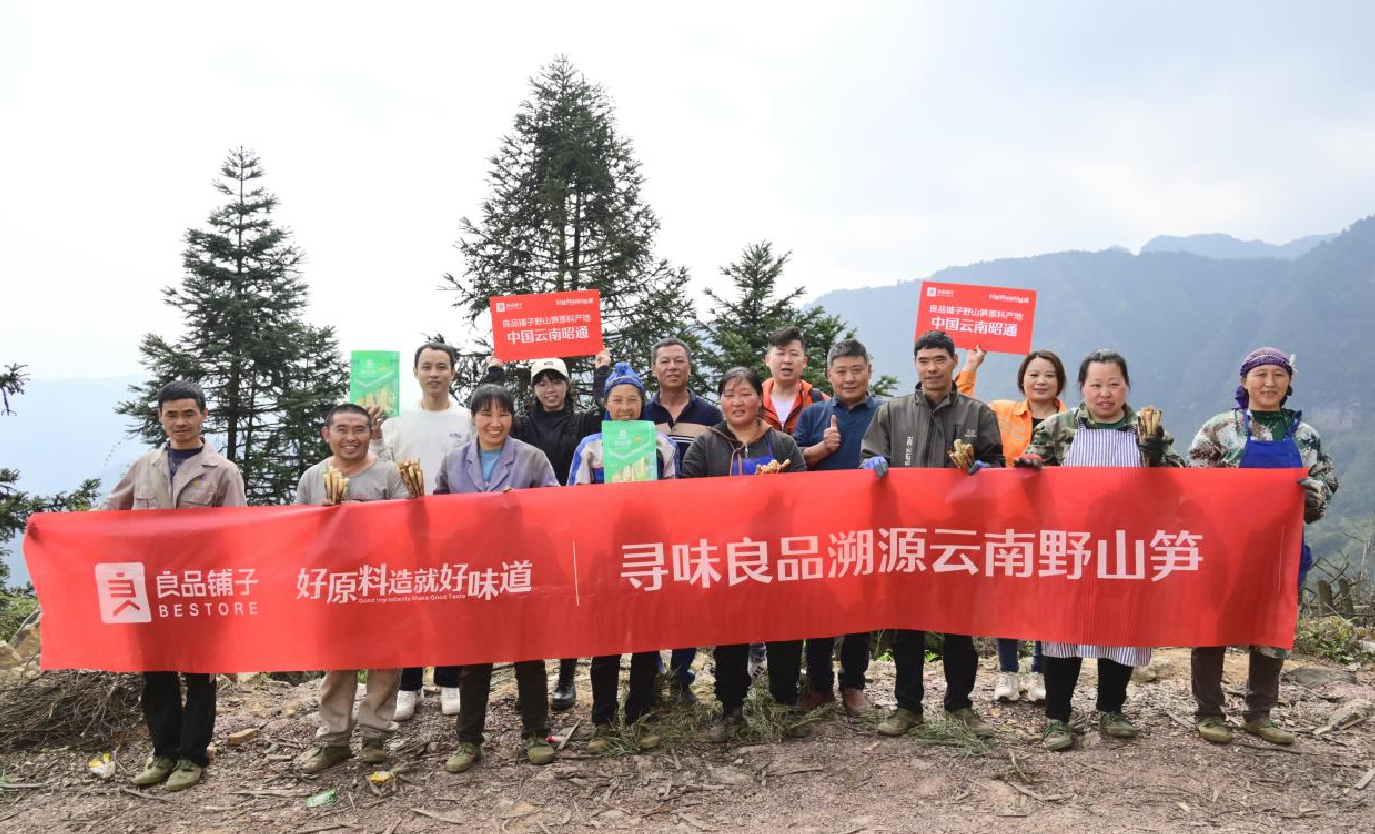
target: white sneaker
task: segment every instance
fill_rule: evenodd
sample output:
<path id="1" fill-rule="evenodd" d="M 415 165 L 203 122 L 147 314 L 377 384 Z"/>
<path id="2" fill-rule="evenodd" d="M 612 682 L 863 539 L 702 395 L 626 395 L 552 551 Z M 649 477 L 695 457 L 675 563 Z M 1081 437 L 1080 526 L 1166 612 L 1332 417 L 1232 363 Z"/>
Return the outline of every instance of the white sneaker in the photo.
<path id="1" fill-rule="evenodd" d="M 396 706 L 394 714 L 394 720 L 403 721 L 411 719 L 414 715 L 423 696 L 421 692 L 402 690 L 398 692 Z"/>
<path id="2" fill-rule="evenodd" d="M 1026 691 L 1028 700 L 1034 702 L 1044 702 L 1046 698 L 1046 692 L 1043 673 L 1031 672 L 1028 678 L 1029 682 Z"/>
<path id="3" fill-rule="evenodd" d="M 1019 700 L 1019 691 L 1018 676 L 1016 672 L 1000 672 L 995 687 L 994 696 L 996 701 L 1003 702 L 1015 702 Z"/>
<path id="4" fill-rule="evenodd" d="M 458 687 L 441 687 L 441 713 L 444 715 L 457 715 L 460 710 L 460 691 Z"/>

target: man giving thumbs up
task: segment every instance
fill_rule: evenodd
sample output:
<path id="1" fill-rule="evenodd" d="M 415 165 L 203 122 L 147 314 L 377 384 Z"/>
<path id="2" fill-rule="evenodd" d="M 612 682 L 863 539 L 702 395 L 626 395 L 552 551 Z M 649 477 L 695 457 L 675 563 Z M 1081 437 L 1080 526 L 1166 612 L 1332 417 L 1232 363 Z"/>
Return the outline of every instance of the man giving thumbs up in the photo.
<path id="1" fill-rule="evenodd" d="M 868 392 L 873 367 L 867 349 L 856 340 L 846 339 L 835 344 L 827 353 L 826 375 L 833 389 L 834 398 L 807 406 L 798 419 L 793 435 L 803 454 L 809 470 L 852 470 L 859 467 L 862 440 L 880 403 Z M 846 635 L 842 640 L 839 682 L 844 707 L 853 717 L 868 711 L 869 703 L 863 691 L 869 656 L 869 633 Z M 806 653 L 810 689 L 801 699 L 798 707 L 809 711 L 833 699 L 835 675 L 832 664 L 834 637 L 808 639 Z"/>
<path id="2" fill-rule="evenodd" d="M 808 406 L 798 419 L 794 435 L 810 470 L 855 469 L 859 464 L 861 442 L 879 403 L 868 391 L 873 367 L 864 345 L 855 340 L 847 339 L 837 343 L 828 351 L 826 374 L 835 394 L 833 398 Z"/>

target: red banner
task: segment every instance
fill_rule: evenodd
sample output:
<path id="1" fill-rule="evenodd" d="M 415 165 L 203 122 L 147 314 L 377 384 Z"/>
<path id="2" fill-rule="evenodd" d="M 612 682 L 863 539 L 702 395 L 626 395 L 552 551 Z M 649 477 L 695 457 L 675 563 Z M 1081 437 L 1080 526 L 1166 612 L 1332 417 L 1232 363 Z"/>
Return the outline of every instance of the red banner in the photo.
<path id="1" fill-rule="evenodd" d="M 42 514 L 31 517 L 23 550 L 44 612 L 42 662 L 45 668 L 214 671 L 379 668 L 562 657 L 833 635 L 888 627 L 1121 646 L 1292 645 L 1302 508 L 1299 470 L 1085 469 L 987 470 L 973 477 L 951 470 L 895 469 L 883 480 L 866 471 L 568 487 L 334 506 Z"/>
<path id="2" fill-rule="evenodd" d="M 513 296 L 495 296 L 490 299 L 495 356 L 505 361 L 525 360 L 541 358 L 595 355 L 603 348 L 599 291 L 595 290 L 581 290 L 570 292 Z"/>
<path id="3" fill-rule="evenodd" d="M 1022 355 L 1030 353 L 1037 295 L 1035 290 L 941 283 L 926 281 L 922 285 L 916 332 L 918 336 L 929 330 L 942 330 L 948 333 L 959 348 L 981 347 L 990 351 Z"/>

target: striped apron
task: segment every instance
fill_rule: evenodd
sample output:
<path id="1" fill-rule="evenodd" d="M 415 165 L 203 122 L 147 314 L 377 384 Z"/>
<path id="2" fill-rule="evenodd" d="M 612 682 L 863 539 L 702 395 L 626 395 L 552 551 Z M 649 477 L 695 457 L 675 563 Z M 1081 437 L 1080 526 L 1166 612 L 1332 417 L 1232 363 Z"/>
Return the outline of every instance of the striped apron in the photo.
<path id="1" fill-rule="evenodd" d="M 1063 466 L 1117 467 L 1141 467 L 1141 459 L 1135 426 L 1122 430 L 1089 428 L 1081 419 Z M 1044 642 L 1043 655 L 1058 658 L 1106 658 L 1127 666 L 1143 667 L 1149 664 L 1152 650 L 1148 647 L 1104 647 L 1055 642 Z"/>

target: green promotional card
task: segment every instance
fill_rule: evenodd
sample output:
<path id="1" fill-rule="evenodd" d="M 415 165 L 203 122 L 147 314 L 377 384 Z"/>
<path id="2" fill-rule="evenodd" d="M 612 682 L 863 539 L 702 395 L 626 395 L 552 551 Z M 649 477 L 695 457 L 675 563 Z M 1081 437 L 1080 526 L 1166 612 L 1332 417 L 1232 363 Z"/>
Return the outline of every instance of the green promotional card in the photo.
<path id="1" fill-rule="evenodd" d="M 351 352 L 350 393 L 350 402 L 368 408 L 379 405 L 388 417 L 395 416 L 399 411 L 400 379 L 400 356 L 398 351 L 372 351 L 356 350 Z"/>
<path id="2" fill-rule="evenodd" d="M 606 421 L 602 422 L 603 459 L 604 481 L 608 483 L 657 480 L 656 456 L 657 452 L 654 424 L 648 421 Z"/>

